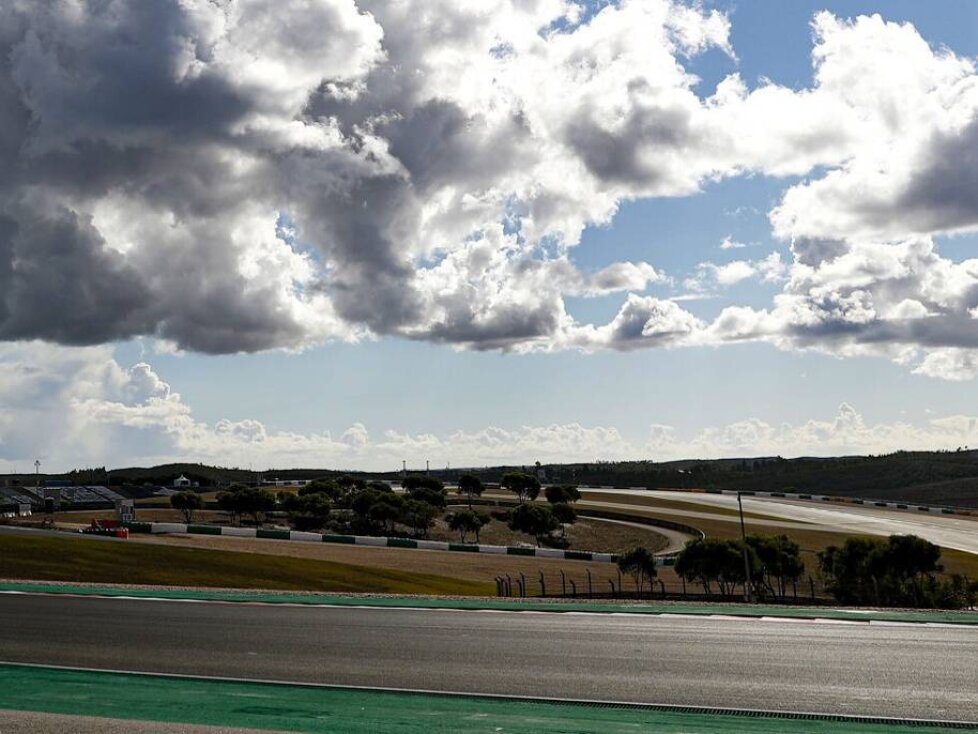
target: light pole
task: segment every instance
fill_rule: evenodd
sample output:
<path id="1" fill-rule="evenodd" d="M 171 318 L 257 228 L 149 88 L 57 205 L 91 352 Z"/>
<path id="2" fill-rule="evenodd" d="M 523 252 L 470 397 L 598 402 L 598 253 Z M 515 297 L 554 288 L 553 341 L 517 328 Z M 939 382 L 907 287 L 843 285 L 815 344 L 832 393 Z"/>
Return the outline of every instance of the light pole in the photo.
<path id="1" fill-rule="evenodd" d="M 41 464 L 40 460 L 36 459 L 34 463 L 35 467 L 35 489 L 39 489 L 39 471 Z"/>
<path id="2" fill-rule="evenodd" d="M 750 576 L 750 568 L 748 554 L 746 534 L 741 492 L 737 491 L 737 497 L 742 538 L 742 553 L 743 557 L 745 574 L 744 589 L 745 603 L 751 603 Z"/>

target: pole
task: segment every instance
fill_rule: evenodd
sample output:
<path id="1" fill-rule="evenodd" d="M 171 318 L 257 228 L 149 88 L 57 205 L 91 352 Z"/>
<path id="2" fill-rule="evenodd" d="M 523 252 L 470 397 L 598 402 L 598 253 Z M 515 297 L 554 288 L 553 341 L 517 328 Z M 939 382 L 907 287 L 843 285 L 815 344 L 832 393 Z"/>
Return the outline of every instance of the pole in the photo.
<path id="1" fill-rule="evenodd" d="M 742 537 L 742 552 L 745 572 L 744 591 L 745 603 L 751 603 L 750 576 L 750 568 L 749 564 L 747 544 L 745 524 L 743 510 L 741 493 L 738 491 L 737 496 L 740 522 Z"/>

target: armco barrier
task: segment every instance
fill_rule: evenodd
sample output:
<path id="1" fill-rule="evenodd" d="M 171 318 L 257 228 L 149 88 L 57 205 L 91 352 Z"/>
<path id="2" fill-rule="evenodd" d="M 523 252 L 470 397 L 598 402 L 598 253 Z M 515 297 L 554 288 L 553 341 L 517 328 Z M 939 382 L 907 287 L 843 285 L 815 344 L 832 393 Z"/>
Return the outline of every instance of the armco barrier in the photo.
<path id="1" fill-rule="evenodd" d="M 131 533 L 219 535 L 233 537 L 271 539 L 301 542 L 318 542 L 366 546 L 523 556 L 565 560 L 610 563 L 618 560 L 615 554 L 585 551 L 571 551 L 547 548 L 477 545 L 441 541 L 365 536 L 350 536 L 293 531 L 174 523 L 159 523 L 133 522 L 125 525 Z"/>

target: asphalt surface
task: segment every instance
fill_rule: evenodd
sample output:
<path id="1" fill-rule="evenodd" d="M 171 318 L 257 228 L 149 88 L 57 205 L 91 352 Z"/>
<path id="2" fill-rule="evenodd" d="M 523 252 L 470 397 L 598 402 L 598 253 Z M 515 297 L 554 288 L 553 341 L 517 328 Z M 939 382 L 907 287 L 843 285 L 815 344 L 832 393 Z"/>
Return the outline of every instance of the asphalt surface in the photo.
<path id="1" fill-rule="evenodd" d="M 959 720 L 978 720 L 978 629 L 923 625 L 832 624 L 814 622 L 574 614 L 466 612 L 166 602 L 34 595 L 0 595 L 0 660 L 93 668 L 302 682 L 774 710 Z"/>
<path id="2" fill-rule="evenodd" d="M 760 527 L 766 532 L 778 527 L 885 536 L 893 534 L 914 534 L 942 547 L 978 554 L 978 520 L 952 516 L 858 505 L 826 503 L 777 498 L 743 497 L 744 512 L 767 515 L 773 519 L 746 518 L 748 529 Z M 613 509 L 634 508 L 634 504 L 594 501 L 592 492 L 615 495 L 651 497 L 700 505 L 704 513 L 655 507 L 654 513 L 688 518 L 694 526 L 696 517 L 732 522 L 737 518 L 708 512 L 712 508 L 737 509 L 736 496 L 684 492 L 582 488 L 587 506 Z"/>

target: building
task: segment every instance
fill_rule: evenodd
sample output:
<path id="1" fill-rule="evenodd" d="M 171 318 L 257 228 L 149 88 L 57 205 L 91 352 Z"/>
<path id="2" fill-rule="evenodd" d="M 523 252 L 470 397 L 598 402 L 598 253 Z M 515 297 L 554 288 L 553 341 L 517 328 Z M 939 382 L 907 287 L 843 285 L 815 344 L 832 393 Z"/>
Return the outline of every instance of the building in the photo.
<path id="1" fill-rule="evenodd" d="M 192 483 L 190 479 L 185 476 L 181 474 L 180 476 L 173 481 L 173 487 L 180 488 L 191 487 Z"/>

